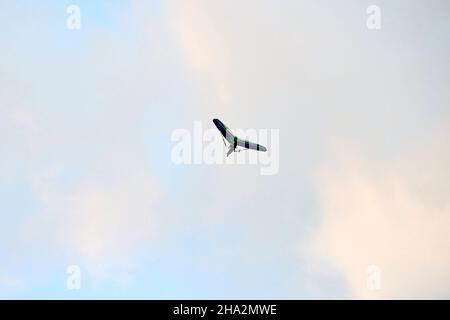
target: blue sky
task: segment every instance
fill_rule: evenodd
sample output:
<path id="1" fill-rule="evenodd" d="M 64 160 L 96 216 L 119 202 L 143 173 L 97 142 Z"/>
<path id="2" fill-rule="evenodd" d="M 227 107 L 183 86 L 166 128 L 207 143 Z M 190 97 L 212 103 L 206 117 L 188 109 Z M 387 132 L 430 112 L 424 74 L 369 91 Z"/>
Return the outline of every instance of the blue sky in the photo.
<path id="1" fill-rule="evenodd" d="M 135 298 L 140 299 L 253 298 L 449 298 L 450 242 L 449 152 L 449 4 L 445 1 L 346 1 L 345 5 L 323 1 L 145 1 L 11 1 L 0 3 L 0 152 L 0 298 Z M 279 173 L 269 176 L 260 175 L 259 165 L 175 165 L 171 160 L 171 132 L 182 127 L 190 131 L 199 119 L 205 129 L 213 128 L 212 119 L 218 117 L 233 128 L 277 129 L 280 133 Z M 81 290 L 66 289 L 66 267 L 77 264 L 81 271 Z M 381 7 L 381 30 L 368 30 L 366 8 L 373 3 Z M 382 287 L 374 291 L 367 288 L 367 267 L 374 264 L 382 270 Z M 81 30 L 68 30 L 66 8 L 73 3 L 81 9 Z"/>

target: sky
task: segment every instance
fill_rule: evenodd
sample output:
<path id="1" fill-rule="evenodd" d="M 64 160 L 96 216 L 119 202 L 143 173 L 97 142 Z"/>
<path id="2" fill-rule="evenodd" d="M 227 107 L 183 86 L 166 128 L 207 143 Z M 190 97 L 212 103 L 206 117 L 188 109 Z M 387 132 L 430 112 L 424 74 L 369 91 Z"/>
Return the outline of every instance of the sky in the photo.
<path id="1" fill-rule="evenodd" d="M 0 1 L 0 299 L 380 299 L 450 298 L 450 59 L 450 5 L 448 1 L 334 1 L 205 0 L 129 1 L 47 0 Z M 261 175 L 261 163 L 236 165 L 176 164 L 171 157 L 174 131 L 184 129 L 192 133 L 197 120 L 207 131 L 216 117 L 232 128 L 278 130 L 280 141 L 268 141 L 268 152 L 275 150 L 280 168 L 273 175 Z M 380 10 L 380 29 L 369 29 L 367 8 L 375 4 Z M 80 9 L 80 29 L 68 28 L 70 4 Z M 77 267 L 79 287 L 70 287 L 71 266 Z"/>

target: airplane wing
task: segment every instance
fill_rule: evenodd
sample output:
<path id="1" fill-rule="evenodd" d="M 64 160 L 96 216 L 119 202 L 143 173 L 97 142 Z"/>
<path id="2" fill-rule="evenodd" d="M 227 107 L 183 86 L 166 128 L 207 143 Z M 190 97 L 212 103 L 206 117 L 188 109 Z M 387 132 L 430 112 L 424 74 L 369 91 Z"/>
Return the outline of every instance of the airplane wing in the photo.
<path id="1" fill-rule="evenodd" d="M 247 140 L 243 140 L 238 138 L 218 119 L 213 119 L 214 124 L 221 133 L 224 138 L 230 143 L 230 149 L 228 152 L 227 156 L 232 152 L 235 150 L 236 146 L 239 146 L 247 149 L 251 149 L 264 152 L 268 150 L 264 146 L 254 143 L 253 143 Z"/>
<path id="2" fill-rule="evenodd" d="M 263 146 L 259 144 L 250 142 L 247 140 L 238 139 L 237 141 L 237 145 L 244 148 L 249 149 L 251 149 L 265 152 L 267 149 Z"/>
<path id="3" fill-rule="evenodd" d="M 213 121 L 218 130 L 220 131 L 223 136 L 229 143 L 233 145 L 234 143 L 235 137 L 229 129 L 218 119 L 214 119 Z"/>

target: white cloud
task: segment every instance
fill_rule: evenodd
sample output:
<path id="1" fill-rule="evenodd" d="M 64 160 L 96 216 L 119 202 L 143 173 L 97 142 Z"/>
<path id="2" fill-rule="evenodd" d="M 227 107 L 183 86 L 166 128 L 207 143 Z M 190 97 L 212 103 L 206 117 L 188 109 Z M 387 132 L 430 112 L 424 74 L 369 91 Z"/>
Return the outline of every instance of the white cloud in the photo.
<path id="1" fill-rule="evenodd" d="M 17 193 L 26 203 L 20 215 L 6 216 L 19 222 L 34 209 L 34 200 L 39 202 L 39 212 L 27 217 L 26 238 L 29 242 L 21 254 L 28 256 L 33 245 L 44 254 L 54 249 L 59 263 L 66 254 L 71 263 L 81 263 L 101 278 L 112 277 L 120 285 L 127 285 L 133 278 L 131 265 L 139 262 L 135 255 L 158 242 L 160 212 L 154 207 L 159 198 L 161 182 L 152 171 L 148 153 L 142 144 L 157 142 L 153 149 L 161 163 L 167 159 L 158 148 L 169 143 L 171 126 L 177 126 L 181 119 L 210 119 L 219 115 L 229 126 L 279 128 L 282 143 L 280 176 L 262 180 L 244 167 L 185 168 L 161 208 L 176 208 L 168 218 L 182 230 L 207 229 L 208 233 L 197 235 L 213 245 L 221 233 L 228 235 L 227 247 L 236 243 L 235 217 L 247 238 L 238 245 L 251 265 L 281 252 L 309 227 L 311 193 L 307 178 L 330 136 L 346 134 L 366 145 L 374 143 L 389 145 L 393 150 L 420 136 L 448 111 L 448 78 L 445 41 L 433 35 L 445 30 L 435 17 L 436 7 L 423 18 L 426 5 L 416 3 L 413 10 L 402 11 L 399 4 L 385 9 L 393 15 L 402 14 L 401 20 L 385 18 L 383 28 L 392 32 L 368 33 L 365 23 L 365 5 L 353 0 L 348 6 L 326 1 L 286 1 L 281 5 L 268 1 L 175 1 L 158 5 L 137 0 L 132 3 L 132 11 L 113 11 L 117 30 L 85 28 L 79 33 L 65 33 L 61 38 L 56 26 L 61 17 L 49 14 L 49 30 L 37 29 L 36 35 L 9 18 L 11 26 L 20 30 L 20 36 L 3 43 L 0 114 L 1 149 L 5 151 L 0 174 L 20 183 L 29 178 L 36 194 Z M 426 294 L 439 290 L 433 281 L 445 282 L 446 254 L 444 226 L 448 229 L 448 185 L 442 177 L 448 162 L 443 162 L 418 172 L 408 159 L 384 166 L 381 158 L 373 160 L 379 166 L 365 165 L 359 149 L 344 148 L 337 152 L 343 157 L 334 168 L 334 156 L 324 166 L 320 183 L 324 221 L 313 247 L 322 250 L 322 258 L 331 260 L 347 278 L 355 296 L 365 296 L 365 269 L 368 264 L 378 263 L 383 271 L 382 295 L 405 294 L 406 284 L 424 286 Z M 300 294 L 321 293 L 323 284 L 342 294 L 322 266 L 320 279 Z M 172 188 L 170 164 L 157 174 Z M 407 281 L 416 274 L 424 279 L 422 268 L 433 273 L 432 281 Z M 213 251 L 227 263 L 233 259 L 242 262 L 239 255 L 225 256 L 217 246 Z M 420 17 L 424 32 L 411 36 L 411 26 Z M 402 273 L 401 268 L 407 261 L 413 265 L 411 274 Z M 15 230 L 9 230 L 5 243 L 14 243 Z M 270 239 L 272 250 L 255 254 Z M 427 265 L 422 258 L 438 260 L 442 252 L 442 261 Z M 415 253 L 403 239 L 411 240 L 418 246 Z M 428 153 L 433 155 L 447 146 L 442 143 Z M 380 229 L 387 237 L 379 240 Z M 150 113 L 152 120 L 141 122 Z M 143 122 L 148 135 L 141 133 Z M 31 51 L 36 59 L 28 59 Z M 437 158 L 426 160 L 434 164 Z"/>
<path id="2" fill-rule="evenodd" d="M 153 204 L 159 193 L 154 184 L 145 176 L 130 176 L 116 183 L 101 186 L 97 183 L 81 185 L 78 191 L 68 199 L 68 206 L 64 223 L 59 230 L 60 237 L 90 263 L 101 263 L 121 260 L 126 258 L 154 238 L 157 229 L 156 220 Z"/>
<path id="3" fill-rule="evenodd" d="M 64 180 L 64 176 L 72 173 L 63 168 L 51 168 L 35 174 L 33 186 L 41 205 L 40 211 L 26 218 L 20 233 L 30 251 L 36 250 L 45 256 L 56 254 L 60 262 L 68 261 L 86 268 L 94 281 L 111 280 L 120 286 L 130 282 L 137 263 L 142 255 L 151 251 L 158 242 L 160 234 L 159 216 L 155 206 L 161 195 L 158 183 L 147 168 L 135 162 L 122 162 L 115 160 L 108 160 L 109 156 L 105 156 L 104 161 L 110 162 L 105 170 L 89 169 L 92 176 L 83 174 L 84 178 L 69 183 Z"/>
<path id="4" fill-rule="evenodd" d="M 375 161 L 371 159 L 364 159 L 359 149 L 344 143 L 335 145 L 334 152 L 323 165 L 319 171 L 317 187 L 321 209 L 321 223 L 312 241 L 306 249 L 310 257 L 332 264 L 343 274 L 354 298 L 448 298 L 450 291 L 450 237 L 448 233 L 450 229 L 450 155 L 447 144 L 450 134 L 447 130 L 415 143 L 411 151 L 405 151 L 396 159 L 391 162 Z M 371 264 L 381 268 L 381 290 L 370 290 L 366 284 L 368 277 L 367 268 Z"/>
<path id="5" fill-rule="evenodd" d="M 200 1 L 195 3 L 191 3 L 184 1 L 175 1 L 168 7 L 170 8 L 169 23 L 182 54 L 182 56 L 191 68 L 195 78 L 199 79 L 203 82 L 203 86 L 209 87 L 213 94 L 215 101 L 219 108 L 226 110 L 231 101 L 229 82 L 230 59 L 229 44 L 226 38 L 226 33 L 220 30 L 220 26 L 215 18 L 216 5 L 205 1 Z M 213 106 L 209 107 L 214 109 L 218 107 Z"/>
<path id="6" fill-rule="evenodd" d="M 158 213 L 154 206 L 161 194 L 158 180 L 153 172 L 141 130 L 142 120 L 152 107 L 152 98 L 159 94 L 161 78 L 165 65 L 156 58 L 160 52 L 153 50 L 156 44 L 147 40 L 153 25 L 159 25 L 152 19 L 144 26 L 140 25 L 136 37 L 146 40 L 143 47 L 132 41 L 129 46 L 124 45 L 124 37 L 120 33 L 113 36 L 100 28 L 79 35 L 90 45 L 78 46 L 75 40 L 72 49 L 49 59 L 21 61 L 20 54 L 8 56 L 4 64 L 9 67 L 4 72 L 13 76 L 14 82 L 2 76 L 0 82 L 8 86 L 8 90 L 0 94 L 5 103 L 1 109 L 1 146 L 7 153 L 8 166 L 1 166 L 0 173 L 28 185 L 22 187 L 33 194 L 18 194 L 25 210 L 19 203 L 5 218 L 18 221 L 7 241 L 18 243 L 11 264 L 25 264 L 36 251 L 43 263 L 54 258 L 61 264 L 67 261 L 87 268 L 94 279 L 111 279 L 120 285 L 131 283 L 133 271 L 141 256 L 148 253 L 158 237 Z M 61 43 L 50 30 L 42 35 L 48 47 L 58 53 Z M 132 32 L 136 26 L 119 16 L 123 29 Z M 133 10 L 132 15 L 142 18 L 142 13 Z M 19 73 L 21 64 L 29 72 Z M 24 95 L 24 86 L 32 82 Z M 64 40 L 71 41 L 72 33 Z M 46 71 L 39 74 L 36 69 Z M 62 265 L 58 268 L 64 270 L 66 266 Z"/>

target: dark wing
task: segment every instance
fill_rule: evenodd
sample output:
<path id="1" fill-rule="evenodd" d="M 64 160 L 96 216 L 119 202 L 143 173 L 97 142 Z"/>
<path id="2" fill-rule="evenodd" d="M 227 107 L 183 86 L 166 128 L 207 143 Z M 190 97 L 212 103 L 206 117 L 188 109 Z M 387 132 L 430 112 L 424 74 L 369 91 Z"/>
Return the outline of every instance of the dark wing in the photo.
<path id="1" fill-rule="evenodd" d="M 250 142 L 247 140 L 238 139 L 237 144 L 239 146 L 244 148 L 249 149 L 260 151 L 262 151 L 264 152 L 268 150 L 263 146 L 262 145 Z"/>
<path id="2" fill-rule="evenodd" d="M 235 136 L 232 133 L 228 128 L 227 126 L 222 123 L 219 119 L 214 119 L 213 121 L 215 125 L 220 132 L 223 136 L 229 143 L 233 145 L 234 143 Z"/>

